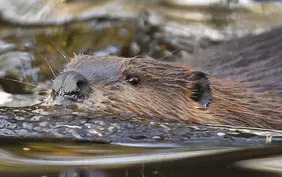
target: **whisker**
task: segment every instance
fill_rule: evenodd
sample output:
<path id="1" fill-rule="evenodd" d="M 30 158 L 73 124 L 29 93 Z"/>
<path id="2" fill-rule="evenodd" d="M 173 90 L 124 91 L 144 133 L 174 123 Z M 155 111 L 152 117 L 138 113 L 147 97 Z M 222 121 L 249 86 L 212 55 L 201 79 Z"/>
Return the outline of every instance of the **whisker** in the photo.
<path id="1" fill-rule="evenodd" d="M 197 64 L 194 68 L 196 69 L 200 69 L 198 68 L 200 67 L 202 63 Z"/>
<path id="2" fill-rule="evenodd" d="M 23 84 L 38 88 L 40 88 L 38 86 L 33 84 L 29 83 L 19 80 L 9 78 L 1 77 L 0 78 L 1 79 L 11 81 Z"/>
<path id="3" fill-rule="evenodd" d="M 142 55 L 137 55 L 132 58 L 140 58 L 141 56 Z"/>
<path id="4" fill-rule="evenodd" d="M 38 52 L 34 51 L 41 56 L 47 64 L 51 71 L 54 77 L 56 77 L 57 74 L 56 73 L 52 68 L 50 64 L 43 55 Z M 29 46 L 28 49 L 28 53 L 31 59 L 32 59 L 32 56 L 31 51 Z"/>
<path id="5" fill-rule="evenodd" d="M 0 77 L 0 79 L 7 80 L 7 81 L 11 81 L 26 85 L 37 88 L 37 89 L 41 89 L 39 91 L 39 95 L 46 95 L 50 94 L 50 90 L 48 89 L 42 88 L 36 85 L 29 83 L 23 81 L 10 78 Z"/>
<path id="6" fill-rule="evenodd" d="M 179 50 L 181 48 L 178 48 L 168 54 L 156 60 L 161 60 L 171 55 Z"/>
<path id="7" fill-rule="evenodd" d="M 69 64 L 70 60 L 67 59 L 70 58 L 56 43 L 47 35 L 48 38 L 53 44 L 57 50 L 57 51 L 61 52 L 60 53 L 63 57 Z"/>
<path id="8" fill-rule="evenodd" d="M 195 66 L 193 66 L 193 68 L 198 70 L 200 66 L 202 66 L 204 62 L 204 60 L 197 60 L 200 62 Z"/>
<path id="9" fill-rule="evenodd" d="M 57 74 L 54 70 L 53 70 L 50 64 L 43 55 L 37 52 L 44 60 L 47 64 L 52 73 L 54 77 L 55 79 Z"/>
<path id="10" fill-rule="evenodd" d="M 142 54 L 140 54 L 133 57 L 134 58 L 138 58 L 142 57 Z M 147 56 L 151 58 L 150 54 L 152 53 L 150 52 L 148 52 Z"/>

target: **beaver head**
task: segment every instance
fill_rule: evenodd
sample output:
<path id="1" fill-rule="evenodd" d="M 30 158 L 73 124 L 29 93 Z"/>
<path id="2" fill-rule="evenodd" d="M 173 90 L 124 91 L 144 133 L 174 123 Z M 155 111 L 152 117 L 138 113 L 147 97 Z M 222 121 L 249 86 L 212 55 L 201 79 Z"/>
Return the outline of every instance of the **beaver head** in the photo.
<path id="1" fill-rule="evenodd" d="M 143 116 L 150 116 L 159 117 L 171 120 L 175 119 L 192 120 L 192 114 L 191 110 L 200 109 L 206 109 L 211 102 L 210 83 L 206 74 L 202 72 L 192 70 L 186 66 L 182 66 L 158 61 L 135 58 L 105 57 L 79 55 L 73 60 L 59 76 L 55 79 L 52 94 L 54 99 L 58 97 L 63 97 L 77 101 L 81 104 L 88 104 L 91 109 L 98 112 L 111 113 L 115 114 L 128 112 Z"/>

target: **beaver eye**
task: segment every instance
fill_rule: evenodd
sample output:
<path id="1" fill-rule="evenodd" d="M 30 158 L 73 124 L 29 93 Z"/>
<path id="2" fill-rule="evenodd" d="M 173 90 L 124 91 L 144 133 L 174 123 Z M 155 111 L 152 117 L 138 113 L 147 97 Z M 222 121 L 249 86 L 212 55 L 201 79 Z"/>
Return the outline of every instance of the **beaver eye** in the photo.
<path id="1" fill-rule="evenodd" d="M 134 76 L 127 76 L 126 79 L 127 82 L 134 86 L 136 86 L 140 84 L 140 79 L 138 77 Z"/>

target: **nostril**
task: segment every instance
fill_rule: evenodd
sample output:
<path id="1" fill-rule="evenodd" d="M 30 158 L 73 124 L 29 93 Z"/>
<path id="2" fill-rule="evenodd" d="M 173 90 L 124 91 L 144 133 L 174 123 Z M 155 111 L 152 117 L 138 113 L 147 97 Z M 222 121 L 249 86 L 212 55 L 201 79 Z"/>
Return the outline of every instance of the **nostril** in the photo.
<path id="1" fill-rule="evenodd" d="M 78 90 L 79 88 L 79 94 L 81 94 L 77 96 L 81 97 L 85 97 L 83 98 L 87 97 L 90 91 L 90 88 L 88 82 L 85 80 L 81 80 L 77 81 L 77 85 L 76 83 Z"/>
<path id="2" fill-rule="evenodd" d="M 88 95 L 90 91 L 90 89 L 89 84 L 87 80 L 83 75 L 78 72 L 74 71 L 70 71 L 60 74 L 55 80 L 53 86 L 53 91 L 52 91 L 55 95 L 56 96 L 62 96 L 66 95 L 74 97 L 82 98 L 86 98 Z"/>

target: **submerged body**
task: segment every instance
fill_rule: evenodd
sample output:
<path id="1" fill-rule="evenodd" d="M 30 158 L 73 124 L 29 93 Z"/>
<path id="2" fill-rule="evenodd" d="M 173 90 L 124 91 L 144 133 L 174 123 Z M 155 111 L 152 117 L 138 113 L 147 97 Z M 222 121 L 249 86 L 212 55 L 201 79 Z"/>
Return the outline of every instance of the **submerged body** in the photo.
<path id="1" fill-rule="evenodd" d="M 67 98 L 75 101 L 77 105 L 85 105 L 94 111 L 109 114 L 133 113 L 146 118 L 155 117 L 171 121 L 181 121 L 189 123 L 212 124 L 219 124 L 241 126 L 247 126 L 265 128 L 282 129 L 282 112 L 281 108 L 282 102 L 280 91 L 282 63 L 282 45 L 275 40 L 277 43 L 274 48 L 265 44 L 273 42 L 275 36 L 270 32 L 267 39 L 264 35 L 252 37 L 253 43 L 245 43 L 246 48 L 240 50 L 226 51 L 231 44 L 225 45 L 226 48 L 213 49 L 208 53 L 203 52 L 201 55 L 197 56 L 187 64 L 175 64 L 163 62 L 155 60 L 134 58 L 125 58 L 110 56 L 106 57 L 90 56 L 82 55 L 76 56 L 63 72 L 55 79 L 52 94 L 52 99 L 63 98 Z M 239 46 L 242 47 L 245 41 L 241 41 Z M 227 55 L 220 55 L 214 51 L 221 51 L 221 54 Z M 261 37 L 265 40 L 258 41 Z M 190 66 L 196 66 L 194 69 Z"/>

